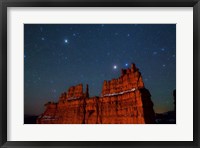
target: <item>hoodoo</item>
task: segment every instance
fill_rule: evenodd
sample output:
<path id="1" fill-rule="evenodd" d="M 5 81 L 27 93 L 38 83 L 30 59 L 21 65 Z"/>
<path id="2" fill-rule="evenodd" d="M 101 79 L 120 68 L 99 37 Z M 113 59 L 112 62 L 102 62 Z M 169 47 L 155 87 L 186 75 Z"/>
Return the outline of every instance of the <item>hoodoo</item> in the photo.
<path id="1" fill-rule="evenodd" d="M 155 122 L 155 114 L 153 108 L 153 103 L 151 100 L 151 95 L 149 91 L 145 87 L 142 78 L 141 74 L 135 64 L 131 64 L 131 68 L 121 70 L 121 75 L 119 78 L 108 81 L 104 80 L 101 96 L 97 97 L 89 97 L 89 89 L 87 84 L 86 89 L 84 93 L 82 84 L 70 87 L 67 92 L 62 93 L 57 103 L 50 102 L 45 105 L 46 109 L 37 119 L 37 124 L 151 124 Z"/>

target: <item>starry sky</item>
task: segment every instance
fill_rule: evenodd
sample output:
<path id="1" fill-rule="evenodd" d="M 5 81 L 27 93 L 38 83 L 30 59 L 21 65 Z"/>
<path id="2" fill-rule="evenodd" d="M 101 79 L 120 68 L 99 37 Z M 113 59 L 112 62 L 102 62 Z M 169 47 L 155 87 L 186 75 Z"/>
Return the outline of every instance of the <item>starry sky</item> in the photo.
<path id="1" fill-rule="evenodd" d="M 130 63 L 135 63 L 142 75 L 145 86 L 150 92 L 152 96 L 151 98 L 154 104 L 154 110 L 158 113 L 165 112 L 173 109 L 173 91 L 176 87 L 176 24 L 25 24 L 24 27 L 24 115 L 40 115 L 44 110 L 44 104 L 49 101 L 57 102 L 61 93 L 67 91 L 69 87 L 82 83 L 84 85 L 89 84 L 89 92 L 90 96 L 99 96 L 101 93 L 103 81 L 119 77 L 121 73 L 121 69 L 130 67 Z"/>

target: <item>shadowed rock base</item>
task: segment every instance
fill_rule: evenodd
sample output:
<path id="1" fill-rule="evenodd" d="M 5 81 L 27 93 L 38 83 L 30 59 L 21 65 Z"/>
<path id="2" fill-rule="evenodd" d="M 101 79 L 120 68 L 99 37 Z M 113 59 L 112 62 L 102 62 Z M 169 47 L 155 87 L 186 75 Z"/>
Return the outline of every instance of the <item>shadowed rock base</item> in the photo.
<path id="1" fill-rule="evenodd" d="M 86 86 L 86 90 L 84 93 L 82 84 L 75 86 L 70 87 L 67 92 L 63 93 L 60 97 L 58 103 L 49 102 L 45 104 L 46 108 L 45 112 L 37 118 L 37 123 L 40 124 L 143 124 L 147 123 L 150 124 L 155 123 L 155 114 L 153 108 L 153 104 L 151 100 L 151 96 L 149 91 L 144 87 L 144 85 L 141 74 L 134 64 L 132 64 L 130 69 L 122 69 L 121 76 L 117 79 L 113 79 L 109 81 L 104 81 L 101 96 L 89 97 L 89 92 L 88 85 Z"/>

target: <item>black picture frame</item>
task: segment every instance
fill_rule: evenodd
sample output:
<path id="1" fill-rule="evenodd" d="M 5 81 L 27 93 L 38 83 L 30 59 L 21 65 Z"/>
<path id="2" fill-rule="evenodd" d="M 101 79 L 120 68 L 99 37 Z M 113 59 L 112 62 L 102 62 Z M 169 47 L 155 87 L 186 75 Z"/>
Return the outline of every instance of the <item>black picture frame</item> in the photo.
<path id="1" fill-rule="evenodd" d="M 200 141 L 199 132 L 200 134 L 199 121 L 200 110 L 199 108 L 200 104 L 199 98 L 200 96 L 198 91 L 200 82 L 199 78 L 200 70 L 199 66 L 200 58 L 200 20 L 200 4 L 199 0 L 1 0 L 0 7 L 1 13 L 0 17 L 1 22 L 0 33 L 1 31 L 0 46 L 1 44 L 0 62 L 1 66 L 0 71 L 0 106 L 0 146 L 5 148 L 10 147 L 74 147 L 136 147 L 185 147 L 183 148 L 192 147 L 200 147 Z M 115 142 L 111 141 L 87 141 L 83 142 L 79 141 L 58 142 L 54 141 L 7 141 L 7 8 L 9 7 L 193 7 L 193 70 L 193 109 L 193 141 L 150 141 L 119 141 Z"/>

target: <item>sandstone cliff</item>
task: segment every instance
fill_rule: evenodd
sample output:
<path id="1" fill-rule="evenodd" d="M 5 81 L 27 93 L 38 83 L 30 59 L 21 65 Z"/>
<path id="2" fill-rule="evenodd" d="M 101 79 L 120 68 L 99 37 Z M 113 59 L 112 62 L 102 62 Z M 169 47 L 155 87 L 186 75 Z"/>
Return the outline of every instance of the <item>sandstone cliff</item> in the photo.
<path id="1" fill-rule="evenodd" d="M 46 104 L 46 108 L 45 112 L 38 117 L 37 123 L 46 124 L 134 124 L 155 123 L 155 114 L 153 108 L 153 104 L 151 100 L 151 96 L 149 91 L 145 87 L 142 78 L 141 74 L 135 64 L 131 64 L 131 68 L 126 69 L 122 69 L 121 74 L 119 78 L 108 81 L 104 81 L 103 84 L 101 96 L 97 97 L 89 97 L 88 85 L 86 86 L 86 90 L 87 91 L 83 92 L 83 85 L 81 84 L 74 86 L 70 87 L 67 92 L 63 93 L 60 97 L 58 103 L 50 102 Z"/>

